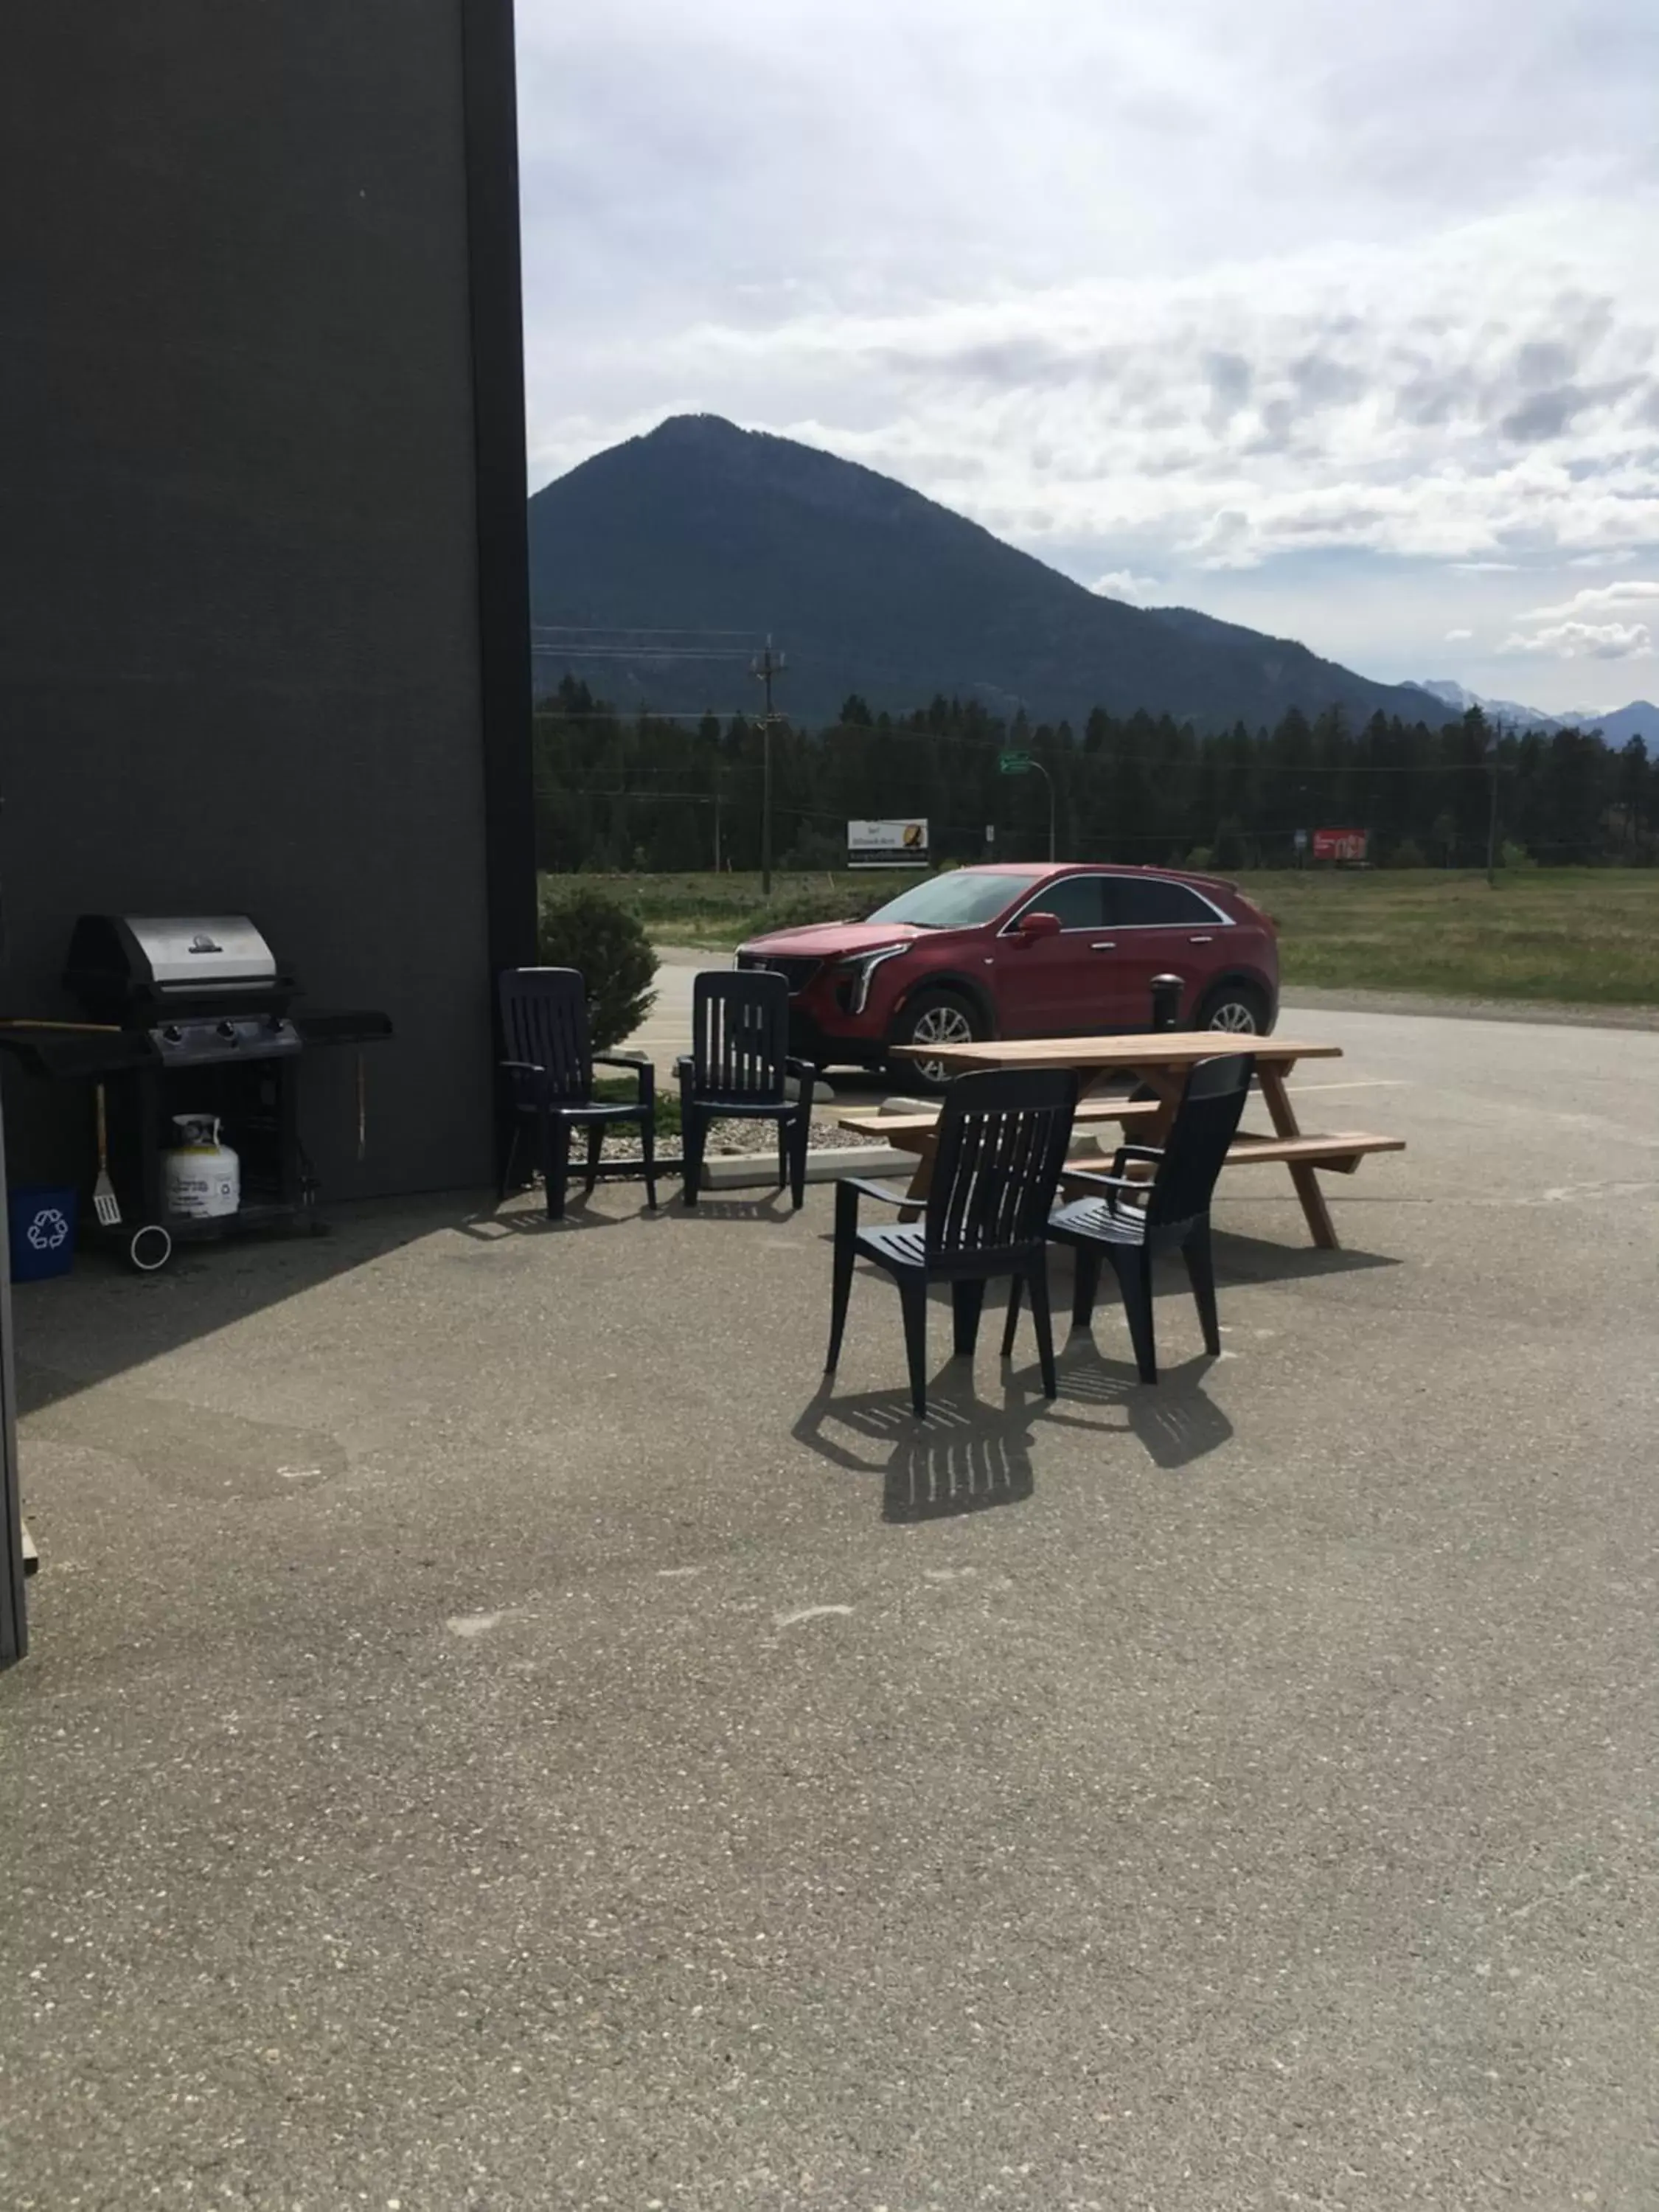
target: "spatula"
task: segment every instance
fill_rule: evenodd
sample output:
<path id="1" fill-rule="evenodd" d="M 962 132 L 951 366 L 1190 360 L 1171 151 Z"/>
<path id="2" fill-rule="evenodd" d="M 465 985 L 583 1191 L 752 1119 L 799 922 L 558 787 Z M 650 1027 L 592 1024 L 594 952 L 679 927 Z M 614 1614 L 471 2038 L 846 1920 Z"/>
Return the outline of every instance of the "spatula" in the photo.
<path id="1" fill-rule="evenodd" d="M 98 1172 L 94 1192 L 94 1208 L 98 1223 L 106 1229 L 118 1226 L 121 1220 L 120 1208 L 108 1171 L 106 1099 L 104 1085 L 100 1081 L 95 1089 Z"/>

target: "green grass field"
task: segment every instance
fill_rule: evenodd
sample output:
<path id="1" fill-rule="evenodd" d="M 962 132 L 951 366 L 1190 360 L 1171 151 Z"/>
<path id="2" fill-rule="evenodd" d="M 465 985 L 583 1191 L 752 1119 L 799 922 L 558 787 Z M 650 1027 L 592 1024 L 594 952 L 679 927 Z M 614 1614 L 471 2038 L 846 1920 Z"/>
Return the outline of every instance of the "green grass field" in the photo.
<path id="1" fill-rule="evenodd" d="M 1279 925 L 1283 975 L 1287 985 L 1380 988 L 1449 996 L 1659 1006 L 1659 870 L 1563 870 L 1524 869 L 1502 872 L 1494 890 L 1479 874 L 1426 870 L 1254 873 L 1237 879 Z M 817 874 L 776 878 L 770 908 L 761 901 L 757 875 L 573 876 L 544 878 L 552 896 L 580 885 L 603 889 L 635 911 L 656 941 L 728 949 L 762 927 L 860 913 L 915 879 L 905 875 Z"/>

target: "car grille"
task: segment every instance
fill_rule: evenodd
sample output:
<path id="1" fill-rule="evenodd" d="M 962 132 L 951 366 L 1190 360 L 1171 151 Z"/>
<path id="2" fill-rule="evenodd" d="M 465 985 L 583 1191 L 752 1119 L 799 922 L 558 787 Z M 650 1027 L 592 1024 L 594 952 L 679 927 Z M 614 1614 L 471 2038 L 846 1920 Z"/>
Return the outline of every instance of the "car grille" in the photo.
<path id="1" fill-rule="evenodd" d="M 796 995 L 806 988 L 823 965 L 821 959 L 811 957 L 792 957 L 738 953 L 736 964 L 741 969 L 772 971 L 783 975 L 792 995 Z"/>

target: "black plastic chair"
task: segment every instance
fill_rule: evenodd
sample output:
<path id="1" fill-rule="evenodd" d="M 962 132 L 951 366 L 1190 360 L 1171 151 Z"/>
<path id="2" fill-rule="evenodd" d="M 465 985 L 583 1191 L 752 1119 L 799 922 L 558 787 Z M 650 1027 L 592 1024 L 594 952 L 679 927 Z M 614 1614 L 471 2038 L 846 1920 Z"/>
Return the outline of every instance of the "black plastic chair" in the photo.
<path id="1" fill-rule="evenodd" d="M 1220 1347 L 1211 1240 L 1210 1209 L 1214 1187 L 1240 1121 L 1255 1068 L 1250 1054 L 1228 1054 L 1200 1061 L 1192 1069 L 1166 1143 L 1162 1148 L 1127 1144 L 1116 1149 L 1110 1175 L 1074 1174 L 1066 1180 L 1105 1194 L 1073 1200 L 1054 1212 L 1048 1225 L 1049 1237 L 1074 1249 L 1076 1270 L 1073 1328 L 1090 1326 L 1103 1255 L 1109 1259 L 1118 1277 L 1141 1382 L 1157 1382 L 1152 1263 L 1159 1252 L 1178 1248 L 1185 1261 L 1208 1352 L 1218 1357 Z M 1123 1170 L 1131 1160 L 1151 1166 L 1152 1176 L 1132 1180 Z"/>
<path id="2" fill-rule="evenodd" d="M 507 1194 L 526 1121 L 535 1122 L 545 1183 L 548 1218 L 557 1219 L 564 1215 L 572 1129 L 580 1126 L 587 1129 L 586 1194 L 594 1189 L 606 1127 L 633 1122 L 639 1127 L 648 1205 L 657 1205 L 654 1169 L 654 1072 L 651 1063 L 592 1052 L 585 980 L 574 969 L 533 968 L 503 971 L 498 982 L 501 1030 L 510 1056 L 501 1064 L 512 1078 L 514 1131 L 503 1166 L 499 1195 Z M 636 1076 L 639 1097 L 633 1102 L 596 1101 L 592 1096 L 594 1067 L 615 1067 Z"/>
<path id="3" fill-rule="evenodd" d="M 778 1123 L 779 1187 L 789 1186 L 794 1209 L 802 1206 L 816 1068 L 787 1054 L 788 984 L 781 975 L 768 970 L 701 972 L 695 979 L 693 994 L 693 1053 L 678 1059 L 684 1153 L 684 1199 L 687 1206 L 696 1205 L 709 1123 L 716 1118 L 770 1119 Z M 788 1097 L 788 1079 L 794 1078 L 799 1096 Z"/>
<path id="4" fill-rule="evenodd" d="M 1049 1213 L 1068 1144 L 1077 1097 L 1077 1079 L 1070 1070 L 1012 1070 L 963 1075 L 945 1093 L 924 1219 L 921 1224 L 860 1229 L 857 1209 L 863 1195 L 902 1206 L 914 1201 L 877 1182 L 843 1177 L 836 1184 L 831 1331 L 826 1370 L 836 1369 L 842 1340 L 855 1257 L 861 1255 L 895 1276 L 901 1294 L 914 1413 L 926 1416 L 926 1319 L 928 1285 L 939 1279 L 952 1283 L 955 1352 L 969 1356 L 974 1352 L 987 1280 L 1011 1275 L 1010 1316 L 1016 1311 L 1020 1282 L 1030 1284 L 1044 1394 L 1056 1395 L 1045 1240 Z M 1012 1350 L 1012 1317 L 1003 1350 Z"/>

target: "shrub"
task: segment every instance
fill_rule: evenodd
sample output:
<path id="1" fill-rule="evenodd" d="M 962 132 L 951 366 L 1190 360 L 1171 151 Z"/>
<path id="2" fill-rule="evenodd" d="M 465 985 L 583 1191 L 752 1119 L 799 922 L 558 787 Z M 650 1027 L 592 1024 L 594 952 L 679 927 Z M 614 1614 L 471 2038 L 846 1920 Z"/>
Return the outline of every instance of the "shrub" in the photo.
<path id="1" fill-rule="evenodd" d="M 1212 848 L 1204 845 L 1196 845 L 1188 852 L 1183 861 L 1177 864 L 1190 872 L 1208 872 L 1215 865 L 1215 856 Z"/>
<path id="2" fill-rule="evenodd" d="M 540 913 L 539 940 L 541 957 L 545 963 L 580 970 L 586 982 L 593 1049 L 602 1051 L 613 1048 L 637 1029 L 655 1000 L 652 986 L 658 963 L 642 925 L 624 906 L 599 892 L 582 890 L 562 896 L 544 896 Z"/>
<path id="3" fill-rule="evenodd" d="M 1499 854 L 1499 864 L 1504 870 L 1535 867 L 1537 863 L 1524 845 L 1506 839 L 1502 842 Z"/>
<path id="4" fill-rule="evenodd" d="M 1425 857 L 1421 848 L 1415 840 L 1407 838 L 1396 846 L 1388 864 L 1395 868 L 1421 868 L 1426 866 Z"/>

